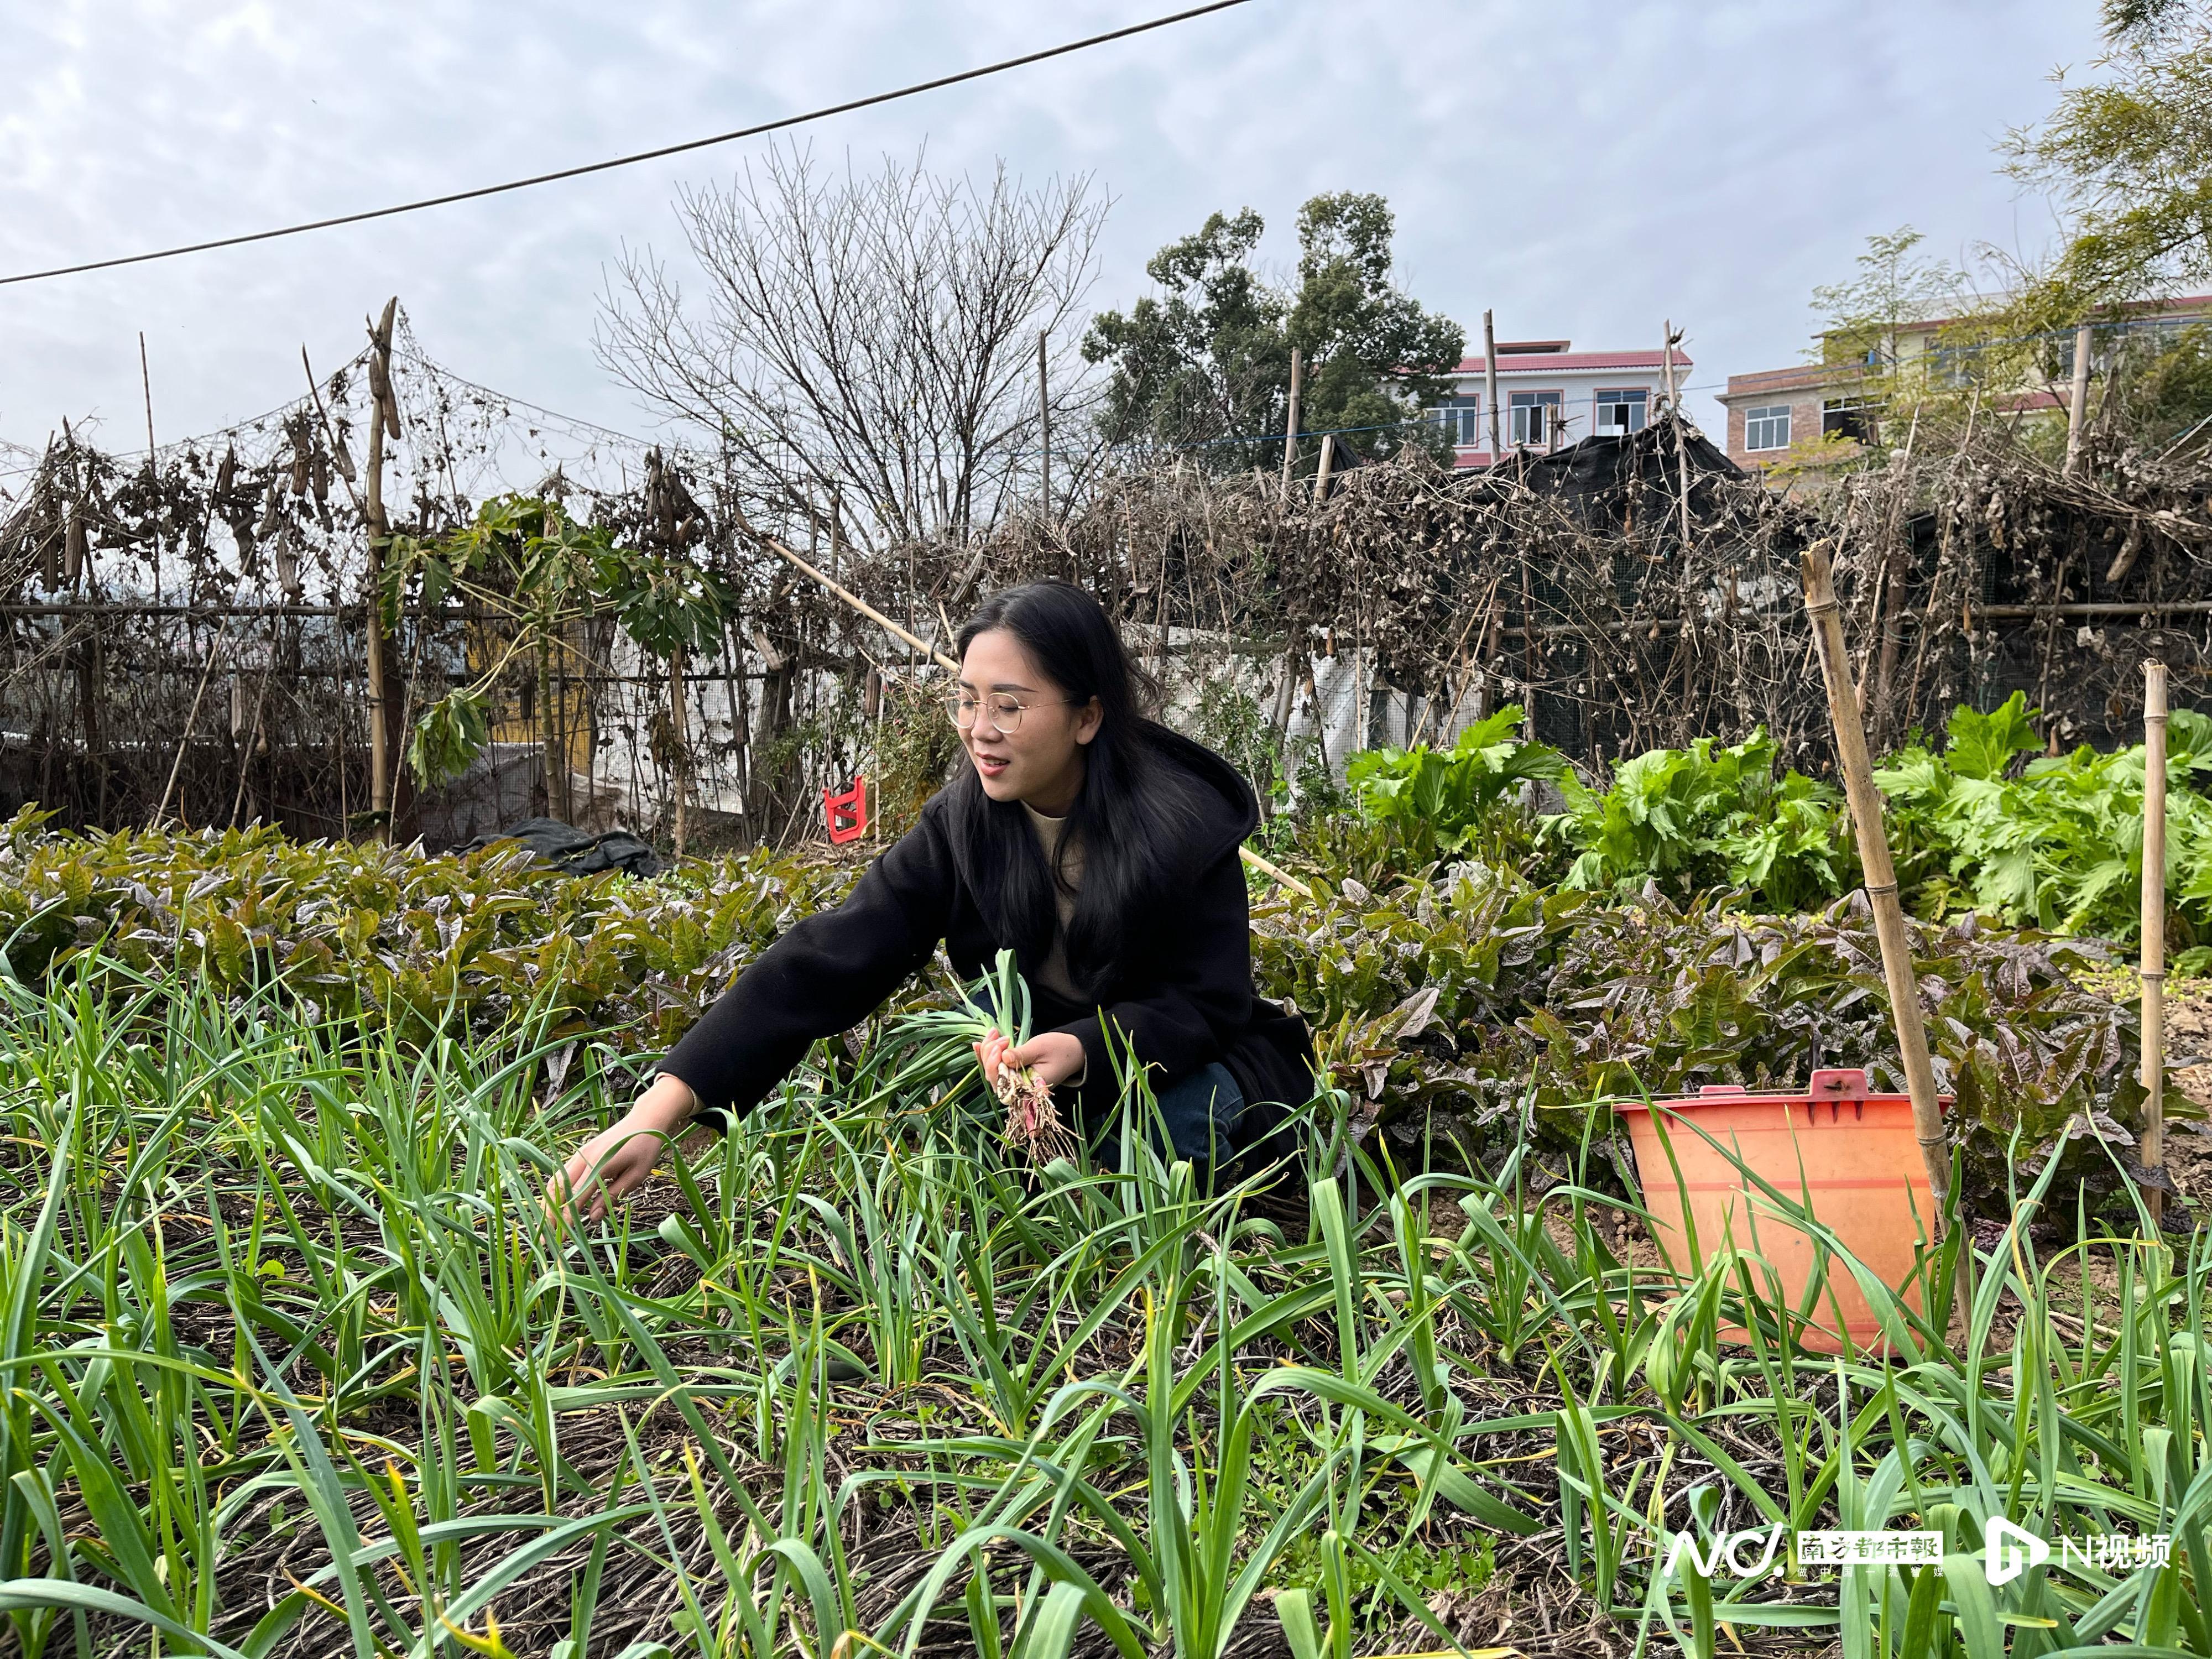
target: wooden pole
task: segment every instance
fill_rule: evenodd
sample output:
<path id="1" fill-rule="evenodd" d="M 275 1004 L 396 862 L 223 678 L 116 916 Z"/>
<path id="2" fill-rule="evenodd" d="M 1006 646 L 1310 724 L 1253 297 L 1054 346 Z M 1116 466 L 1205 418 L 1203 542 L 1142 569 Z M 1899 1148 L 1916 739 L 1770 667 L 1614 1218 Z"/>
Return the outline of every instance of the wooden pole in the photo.
<path id="1" fill-rule="evenodd" d="M 1887 741 L 1896 666 L 1901 637 L 1900 622 L 1910 571 L 1909 539 L 1904 532 L 1904 507 L 1910 486 L 1910 470 L 1922 407 L 1916 402 L 1900 466 L 1900 479 L 1884 537 L 1881 595 L 1873 611 L 1879 619 L 1879 648 L 1874 666 L 1871 716 L 1877 738 Z"/>
<path id="2" fill-rule="evenodd" d="M 1293 711 L 1295 696 L 1304 653 L 1304 640 L 1297 640 L 1286 653 L 1272 721 L 1279 755 L 1287 742 L 1288 725 Z M 1333 471 L 1336 438 L 1332 434 L 1322 437 L 1314 497 L 1316 503 L 1325 499 Z"/>
<path id="3" fill-rule="evenodd" d="M 148 464 L 150 471 L 155 465 L 155 445 L 150 395 L 150 375 L 143 331 L 137 333 L 142 368 L 142 387 L 144 398 L 145 418 L 149 447 Z"/>
<path id="4" fill-rule="evenodd" d="M 148 447 L 147 467 L 149 481 L 158 483 L 158 469 L 150 391 L 150 374 L 143 333 L 141 330 L 138 334 Z M 155 604 L 162 602 L 161 546 L 158 515 L 155 518 L 153 578 Z"/>
<path id="5" fill-rule="evenodd" d="M 399 436 L 389 381 L 390 351 L 397 305 L 396 295 L 388 301 L 379 322 L 372 328 L 369 362 L 370 405 L 363 508 L 367 547 L 365 577 L 367 683 L 367 710 L 370 732 L 370 811 L 379 816 L 376 839 L 389 842 L 391 828 L 390 739 L 386 672 L 387 644 L 384 632 L 381 587 L 383 551 L 389 534 L 382 494 L 386 435 Z"/>
<path id="6" fill-rule="evenodd" d="M 2069 476 L 2076 471 L 2084 430 L 2093 345 L 2093 330 L 2086 321 L 2077 328 L 2075 343 L 2066 447 L 2063 471 Z"/>
<path id="7" fill-rule="evenodd" d="M 690 758 L 688 738 L 688 714 L 684 675 L 684 648 L 680 642 L 672 648 L 669 662 L 670 731 L 674 792 L 673 845 L 675 856 L 679 860 L 686 855 Z"/>
<path id="8" fill-rule="evenodd" d="M 1492 312 L 1486 308 L 1484 314 L 1485 360 L 1485 397 L 1488 416 L 1490 462 L 1494 466 L 1501 456 L 1501 426 L 1498 399 L 1494 328 Z"/>
<path id="9" fill-rule="evenodd" d="M 1941 1240 L 1950 1176 L 1948 1139 L 1941 1114 L 1899 886 L 1884 828 L 1881 797 L 1875 787 L 1836 599 L 1826 544 L 1816 543 L 1800 556 L 1803 586 L 1833 725 L 1838 757 L 1857 840 L 1915 1124 L 1934 1200 L 1930 1237 Z"/>
<path id="10" fill-rule="evenodd" d="M 2164 939 L 2166 886 L 2167 705 L 2166 665 L 2153 661 L 2143 664 L 2146 677 L 2144 757 L 2145 772 L 2141 888 L 2142 1080 L 2146 1093 L 2141 1161 L 2146 1174 L 2163 1174 Z M 2146 1195 L 2154 1218 L 2163 1223 L 2163 1189 L 2152 1186 Z"/>
<path id="11" fill-rule="evenodd" d="M 1684 425 L 1674 370 L 1675 346 L 1686 337 L 1673 328 L 1670 319 L 1662 320 L 1666 343 L 1662 353 L 1662 373 L 1674 433 L 1680 487 L 1680 531 L 1683 554 L 1686 559 L 1692 543 L 1690 489 Z"/>
<path id="12" fill-rule="evenodd" d="M 1287 740 L 1287 728 L 1293 710 L 1295 694 L 1299 678 L 1300 645 L 1294 642 L 1285 653 L 1282 669 L 1282 678 L 1278 688 L 1272 721 L 1278 752 L 1281 751 Z"/>
<path id="13" fill-rule="evenodd" d="M 1041 501 L 1044 520 L 1048 526 L 1052 518 L 1052 495 L 1050 478 L 1051 432 L 1048 353 L 1048 332 L 1040 329 L 1037 343 L 1037 368 L 1040 402 L 1041 462 Z"/>
<path id="14" fill-rule="evenodd" d="M 1297 459 L 1302 387 L 1302 352 L 1294 347 L 1291 353 L 1290 385 L 1285 430 L 1285 451 L 1282 468 L 1281 495 L 1285 505 L 1289 502 L 1293 468 Z"/>

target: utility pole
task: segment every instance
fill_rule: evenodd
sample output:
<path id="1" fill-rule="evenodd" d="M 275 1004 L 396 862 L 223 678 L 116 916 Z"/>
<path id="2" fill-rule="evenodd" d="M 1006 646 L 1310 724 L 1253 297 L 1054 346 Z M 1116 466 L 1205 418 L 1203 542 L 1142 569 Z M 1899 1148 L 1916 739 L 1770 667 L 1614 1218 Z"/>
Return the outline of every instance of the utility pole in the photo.
<path id="1" fill-rule="evenodd" d="M 371 812 L 384 815 L 379 821 L 378 840 L 390 842 L 391 786 L 386 643 L 380 591 L 383 555 L 389 534 L 382 495 L 385 439 L 400 437 L 396 400 L 390 384 L 390 352 L 398 299 L 390 298 L 379 322 L 370 330 L 371 347 L 368 362 L 370 404 L 363 513 L 368 543 L 366 568 L 367 707 L 370 730 Z"/>
<path id="2" fill-rule="evenodd" d="M 1297 458 L 1302 386 L 1302 353 L 1297 348 L 1292 348 L 1291 362 L 1291 373 L 1285 433 L 1285 452 L 1282 467 L 1281 492 L 1285 506 L 1290 499 L 1293 467 Z"/>
<path id="3" fill-rule="evenodd" d="M 1501 426 L 1498 402 L 1495 336 L 1492 311 L 1486 309 L 1484 318 L 1486 400 L 1488 407 L 1491 464 L 1494 466 L 1501 458 Z"/>
<path id="4" fill-rule="evenodd" d="M 1037 343 L 1037 368 L 1040 403 L 1041 459 L 1041 500 L 1044 520 L 1048 526 L 1052 515 L 1052 498 L 1050 481 L 1051 430 L 1048 365 L 1048 331 L 1040 330 Z"/>

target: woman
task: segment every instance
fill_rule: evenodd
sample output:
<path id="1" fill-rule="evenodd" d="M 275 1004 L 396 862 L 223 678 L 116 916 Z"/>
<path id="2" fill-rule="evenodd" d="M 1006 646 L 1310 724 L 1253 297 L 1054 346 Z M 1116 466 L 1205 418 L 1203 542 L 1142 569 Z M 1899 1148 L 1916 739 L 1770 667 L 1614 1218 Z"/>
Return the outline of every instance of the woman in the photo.
<path id="1" fill-rule="evenodd" d="M 1223 759 L 1148 718 L 1142 707 L 1157 688 L 1134 666 L 1097 601 L 1068 584 L 1041 580 L 990 597 L 959 631 L 960 675 L 946 702 L 970 764 L 924 806 L 918 824 L 872 863 L 842 906 L 800 921 L 752 964 L 667 1054 L 653 1083 L 620 1122 L 591 1139 L 568 1161 L 562 1176 L 590 1218 L 646 1179 L 663 1146 L 700 1115 L 747 1109 L 764 1097 L 816 1041 L 859 1024 L 944 942 L 957 971 L 969 979 L 1008 946 L 1031 988 L 1033 1036 L 1018 1048 L 999 1036 L 977 1047 L 988 1078 L 1006 1065 L 1031 1066 L 1083 1123 L 1097 1121 L 1120 1097 L 1108 1040 L 1146 1065 L 1176 1154 L 1199 1159 L 1252 1139 L 1313 1091 L 1310 1041 L 1304 1022 L 1256 997 L 1250 975 L 1248 897 L 1237 850 L 1258 817 L 1252 791 Z"/>

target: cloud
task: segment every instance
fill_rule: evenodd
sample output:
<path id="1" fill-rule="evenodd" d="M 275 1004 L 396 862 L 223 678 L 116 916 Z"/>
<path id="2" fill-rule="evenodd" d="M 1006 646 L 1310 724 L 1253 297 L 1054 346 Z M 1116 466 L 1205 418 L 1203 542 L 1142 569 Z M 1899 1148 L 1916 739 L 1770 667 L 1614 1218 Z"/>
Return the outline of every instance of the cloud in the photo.
<path id="1" fill-rule="evenodd" d="M 1270 222 L 1266 257 L 1287 264 L 1297 204 L 1317 189 L 1380 190 L 1398 210 L 1401 266 L 1420 299 L 1475 331 L 1486 305 L 1508 336 L 1569 336 L 1587 345 L 1655 344 L 1662 316 L 1688 325 L 1697 386 L 1798 358 L 1812 325 L 1809 288 L 1846 273 L 1866 234 L 1911 222 L 1948 254 L 1981 240 L 2040 246 L 2048 217 L 1995 172 L 1992 140 L 2048 107 L 2047 66 L 2095 51 L 2089 0 L 2033 0 L 2006 8 L 2000 29 L 1985 3 L 1471 5 L 1450 0 L 1352 5 L 1262 3 L 981 83 L 817 125 L 801 136 L 827 155 L 909 156 L 926 137 L 933 166 L 985 171 L 1000 155 L 1027 176 L 1092 170 L 1115 197 L 1097 301 L 1121 305 L 1142 289 L 1144 259 L 1217 208 L 1257 207 Z M 1087 0 L 1050 9 L 967 0 L 921 7 L 799 0 L 734 8 L 686 0 L 514 7 L 459 0 L 406 14 L 389 9 L 15 1 L 10 21 L 12 103 L 0 116 L 0 269 L 22 270 L 352 210 L 683 139 L 921 78 L 1152 15 L 1132 0 Z M 142 441 L 137 335 L 145 331 L 163 439 L 210 429 L 295 396 L 302 342 L 319 364 L 355 351 L 366 313 L 398 292 L 427 350 L 468 377 L 618 428 L 649 419 L 595 364 L 589 341 L 605 270 L 627 246 L 681 252 L 669 204 L 678 185 L 726 179 L 750 152 L 735 146 L 504 198 L 146 267 L 0 289 L 0 438 L 35 445 L 64 417 L 94 420 L 118 449 Z"/>

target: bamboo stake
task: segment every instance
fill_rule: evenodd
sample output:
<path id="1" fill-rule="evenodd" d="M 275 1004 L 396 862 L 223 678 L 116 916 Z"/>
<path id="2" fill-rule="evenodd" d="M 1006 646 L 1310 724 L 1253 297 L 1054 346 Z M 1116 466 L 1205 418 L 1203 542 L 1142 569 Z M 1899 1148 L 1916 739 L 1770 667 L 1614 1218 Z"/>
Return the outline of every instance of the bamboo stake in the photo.
<path id="1" fill-rule="evenodd" d="M 1288 503 L 1297 449 L 1302 386 L 1302 352 L 1294 347 L 1291 353 L 1290 385 L 1285 432 L 1285 452 L 1282 467 L 1281 495 L 1285 504 Z"/>
<path id="2" fill-rule="evenodd" d="M 229 629 L 231 616 L 225 614 L 209 647 L 181 737 L 161 795 L 148 826 L 149 830 L 159 830 L 166 819 L 170 801 L 176 787 L 183 759 L 196 726 L 198 717 L 217 656 Z M 241 597 L 246 579 L 241 575 L 238 597 Z"/>
<path id="3" fill-rule="evenodd" d="M 2093 345 L 2093 330 L 2086 321 L 2076 329 L 2069 409 L 2067 441 L 2063 468 L 2063 474 L 2070 476 L 2076 472 L 2084 430 Z"/>
<path id="4" fill-rule="evenodd" d="M 896 623 L 805 561 L 775 538 L 753 532 L 756 538 L 823 587 L 909 647 L 957 674 L 960 665 L 955 659 L 927 644 L 913 633 Z"/>
<path id="5" fill-rule="evenodd" d="M 147 470 L 149 482 L 158 485 L 159 477 L 150 390 L 150 373 L 143 333 L 141 330 L 138 336 L 148 447 Z M 162 600 L 162 551 L 158 516 L 154 521 L 153 541 L 154 545 L 153 579 L 155 603 Z"/>
<path id="6" fill-rule="evenodd" d="M 1834 729 L 1838 755 L 1863 866 L 1866 892 L 1873 910 L 1892 1013 L 1911 1102 L 1915 1128 L 1934 1198 L 1931 1238 L 1941 1240 L 1950 1179 L 1950 1164 L 1899 887 L 1883 823 L 1881 798 L 1875 787 L 1837 604 L 1826 543 L 1816 543 L 1800 556 L 1803 586 Z"/>
<path id="7" fill-rule="evenodd" d="M 1310 885 L 1292 877 L 1266 859 L 1240 846 L 1240 855 L 1245 863 L 1276 881 L 1280 886 L 1310 897 L 1314 896 L 1314 890 Z"/>
<path id="8" fill-rule="evenodd" d="M 2167 705 L 2166 665 L 2160 662 L 2145 662 L 2145 775 L 2141 885 L 2142 1079 L 2146 1093 L 2141 1155 L 2146 1174 L 2163 1174 L 2164 937 L 2166 884 Z M 2146 1194 L 2153 1218 L 2163 1224 L 2163 1189 L 2153 1185 Z"/>
<path id="9" fill-rule="evenodd" d="M 397 305 L 396 295 L 388 302 L 371 334 L 369 418 L 363 512 L 367 538 L 367 556 L 364 584 L 366 602 L 367 708 L 370 730 L 370 811 L 377 818 L 376 839 L 389 843 L 392 791 L 385 635 L 380 591 L 384 544 L 389 535 L 382 499 L 384 453 L 389 400 L 389 355 Z M 393 422 L 392 436 L 399 435 Z"/>
<path id="10" fill-rule="evenodd" d="M 688 714 L 684 675 L 684 647 L 679 642 L 672 648 L 669 661 L 670 731 L 674 789 L 673 846 L 675 858 L 680 861 L 686 854 L 687 844 L 690 757 L 688 734 Z"/>

